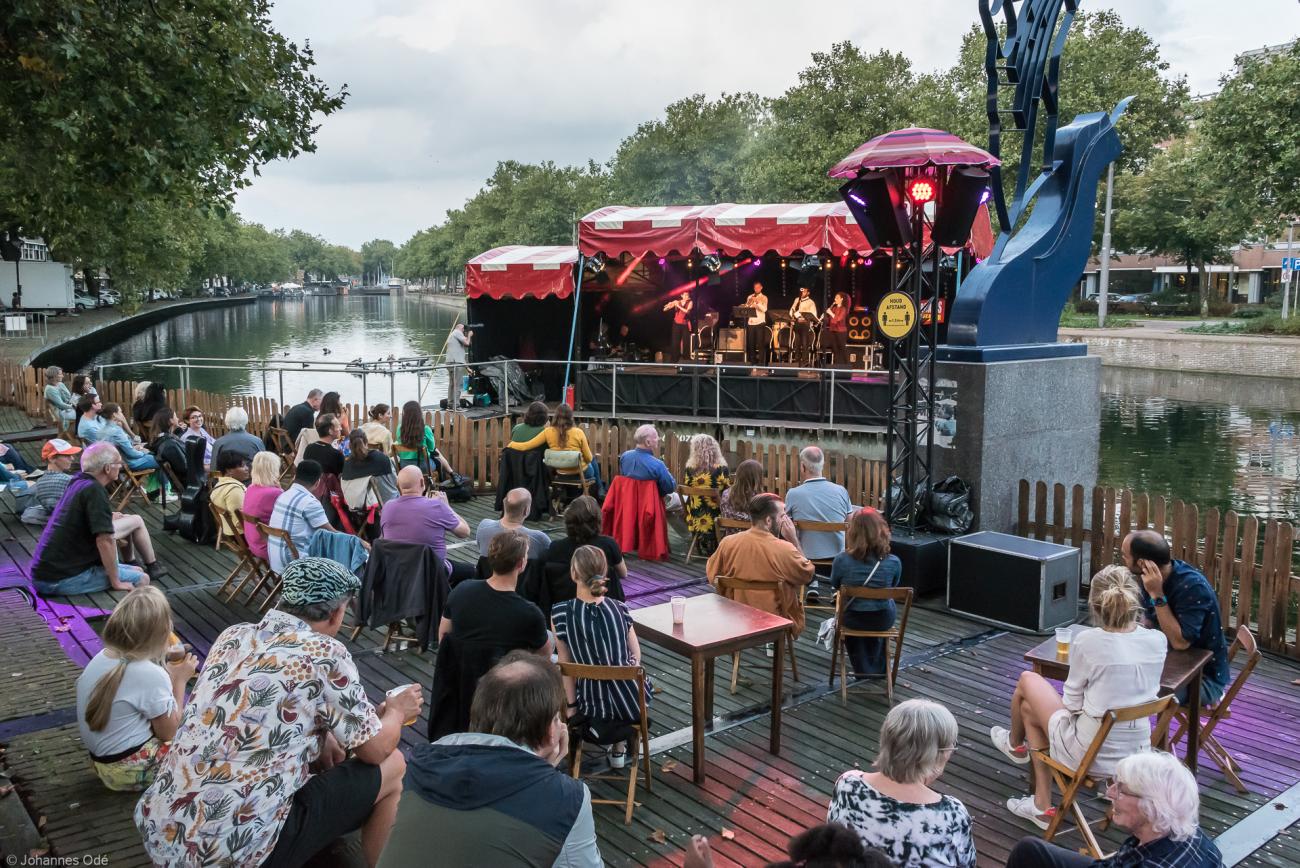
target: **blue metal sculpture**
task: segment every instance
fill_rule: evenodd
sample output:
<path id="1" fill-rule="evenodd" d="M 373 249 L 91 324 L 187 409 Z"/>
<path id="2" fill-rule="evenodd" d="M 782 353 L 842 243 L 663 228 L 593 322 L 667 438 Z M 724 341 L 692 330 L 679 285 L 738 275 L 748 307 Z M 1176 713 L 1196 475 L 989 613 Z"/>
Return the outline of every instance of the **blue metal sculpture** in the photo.
<path id="1" fill-rule="evenodd" d="M 1063 48 L 1078 0 L 1023 0 L 1018 12 L 1015 0 L 980 0 L 980 11 L 988 42 L 986 57 L 991 154 L 1000 157 L 1002 115 L 1009 114 L 1023 137 L 1021 159 L 1014 191 L 1009 203 L 1002 187 L 1000 166 L 991 169 L 993 198 L 1003 228 L 991 255 L 977 266 L 962 283 L 953 304 L 948 333 L 949 346 L 982 347 L 1055 343 L 1060 315 L 1090 255 L 1097 186 L 1104 170 L 1122 152 L 1115 125 L 1131 98 L 1123 100 L 1112 113 L 1080 114 L 1070 125 L 1057 130 L 1059 66 Z M 1000 73 L 1015 87 L 1009 108 L 999 108 Z M 1035 143 L 1041 113 L 1043 144 L 1041 161 L 1035 162 Z M 995 15 L 1006 14 L 1005 38 L 1000 39 Z M 1037 177 L 1030 183 L 1031 167 L 1038 165 Z M 1018 226 L 1031 203 L 1030 218 Z"/>

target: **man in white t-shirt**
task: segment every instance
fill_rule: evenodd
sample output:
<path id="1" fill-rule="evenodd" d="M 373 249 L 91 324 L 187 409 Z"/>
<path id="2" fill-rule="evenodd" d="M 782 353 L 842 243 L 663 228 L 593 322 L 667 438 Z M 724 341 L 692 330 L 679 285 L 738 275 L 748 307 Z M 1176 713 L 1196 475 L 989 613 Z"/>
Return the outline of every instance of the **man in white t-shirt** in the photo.
<path id="1" fill-rule="evenodd" d="M 746 360 L 753 364 L 763 364 L 764 358 L 766 315 L 769 301 L 764 293 L 762 283 L 756 281 L 753 286 L 751 295 L 746 298 L 744 306 L 750 309 L 750 314 L 746 321 Z"/>

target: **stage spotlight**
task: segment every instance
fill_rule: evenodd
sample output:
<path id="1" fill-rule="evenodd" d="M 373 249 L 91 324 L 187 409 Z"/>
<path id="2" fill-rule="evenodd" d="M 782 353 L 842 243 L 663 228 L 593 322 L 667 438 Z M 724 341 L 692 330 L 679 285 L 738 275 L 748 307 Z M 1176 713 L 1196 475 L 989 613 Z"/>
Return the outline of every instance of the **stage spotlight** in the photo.
<path id="1" fill-rule="evenodd" d="M 586 258 L 585 263 L 587 269 L 594 273 L 599 273 L 605 269 L 606 265 L 605 257 L 603 253 L 598 252 L 592 256 Z"/>
<path id="2" fill-rule="evenodd" d="M 974 167 L 959 167 L 951 170 L 934 220 L 933 237 L 941 247 L 956 247 L 965 245 L 970 238 L 972 226 L 981 205 L 990 195 L 988 172 Z"/>
<path id="3" fill-rule="evenodd" d="M 662 257 L 661 256 L 658 260 L 658 264 L 663 267 L 666 263 L 666 258 Z"/>
<path id="4" fill-rule="evenodd" d="M 908 182 L 908 194 L 913 203 L 920 205 L 925 204 L 934 200 L 936 193 L 936 189 L 935 182 L 927 178 L 918 178 Z"/>
<path id="5" fill-rule="evenodd" d="M 841 186 L 840 192 L 851 214 L 867 240 L 875 248 L 897 248 L 907 246 L 911 241 L 911 224 L 902 199 L 902 192 L 893 175 L 882 172 L 867 172 Z"/>
<path id="6" fill-rule="evenodd" d="M 804 257 L 801 264 L 801 268 L 806 271 L 820 270 L 822 263 L 819 255 L 809 254 Z"/>
<path id="7" fill-rule="evenodd" d="M 720 270 L 722 264 L 720 256 L 716 254 L 708 254 L 702 258 L 702 267 L 711 272 L 716 272 Z"/>

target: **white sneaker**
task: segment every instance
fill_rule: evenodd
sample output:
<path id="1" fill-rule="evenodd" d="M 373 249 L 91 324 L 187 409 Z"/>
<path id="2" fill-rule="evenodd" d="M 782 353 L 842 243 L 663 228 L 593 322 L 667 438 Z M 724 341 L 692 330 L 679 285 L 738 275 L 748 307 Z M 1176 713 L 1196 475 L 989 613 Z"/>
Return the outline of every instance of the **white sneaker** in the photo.
<path id="1" fill-rule="evenodd" d="M 621 750 L 615 749 L 611 749 L 609 756 L 609 764 L 612 769 L 619 770 L 625 768 L 627 757 L 626 746 Z"/>
<path id="2" fill-rule="evenodd" d="M 1018 748 L 1013 748 L 1010 743 L 1009 730 L 1000 726 L 994 726 L 989 729 L 993 745 L 997 748 L 1014 763 L 1021 765 L 1027 764 L 1031 761 L 1028 746 L 1023 744 Z"/>
<path id="3" fill-rule="evenodd" d="M 1032 794 L 1018 798 L 1007 799 L 1006 805 L 1009 811 L 1017 816 L 1030 821 L 1042 830 L 1046 831 L 1055 812 L 1055 808 L 1050 808 L 1045 812 L 1040 813 L 1037 809 Z"/>

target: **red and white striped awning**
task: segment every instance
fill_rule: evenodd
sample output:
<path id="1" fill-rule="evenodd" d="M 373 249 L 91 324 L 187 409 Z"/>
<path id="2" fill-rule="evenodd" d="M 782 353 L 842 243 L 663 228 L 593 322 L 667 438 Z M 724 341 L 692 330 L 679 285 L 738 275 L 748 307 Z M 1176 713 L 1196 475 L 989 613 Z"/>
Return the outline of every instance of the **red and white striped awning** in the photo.
<path id="1" fill-rule="evenodd" d="M 578 249 L 570 246 L 522 246 L 514 245 L 495 248 L 471 259 L 466 267 L 466 290 L 469 298 L 489 297 L 495 299 L 510 298 L 514 299 L 555 297 L 566 298 L 575 291 L 574 267 L 578 260 Z"/>
<path id="2" fill-rule="evenodd" d="M 851 253 L 870 254 L 871 248 L 843 202 L 831 203 L 666 206 L 637 208 L 621 206 L 604 207 L 583 217 L 579 223 L 579 248 L 585 257 L 600 253 L 609 257 L 655 255 L 688 255 L 694 250 L 736 256 L 745 251 L 761 256 L 771 251 L 783 256 L 827 250 L 833 257 Z M 971 248 L 977 257 L 984 258 L 992 251 L 993 239 L 987 209 L 983 206 L 973 228 Z"/>

